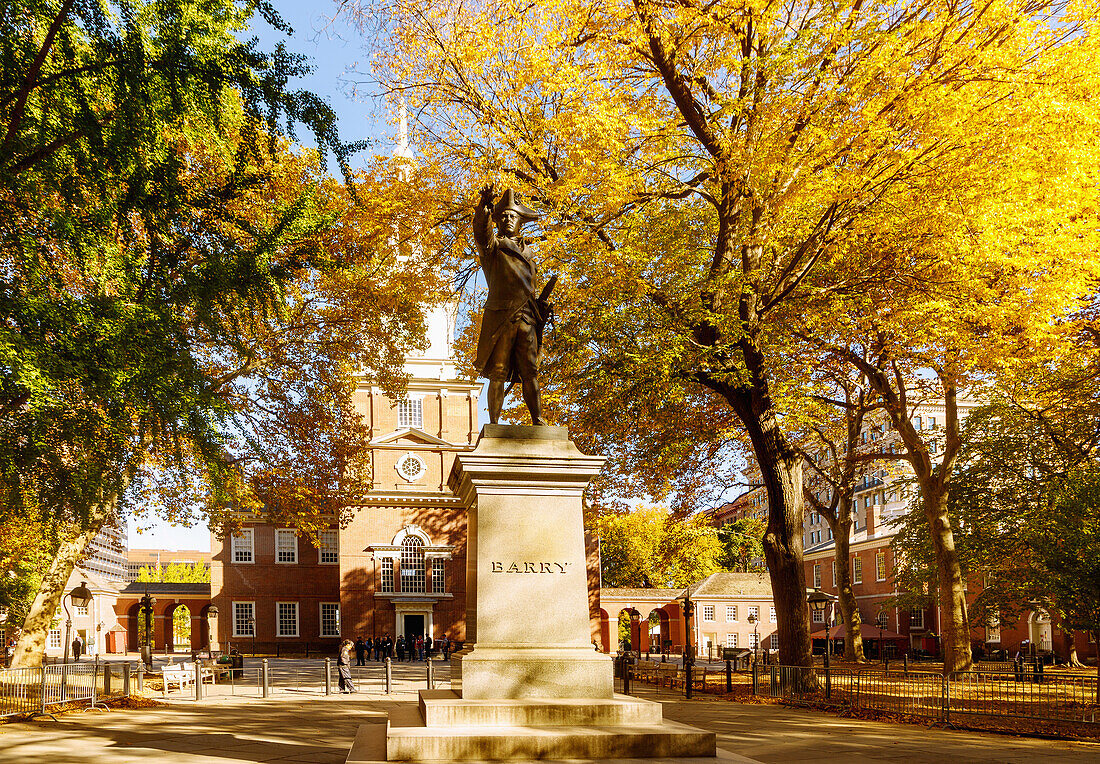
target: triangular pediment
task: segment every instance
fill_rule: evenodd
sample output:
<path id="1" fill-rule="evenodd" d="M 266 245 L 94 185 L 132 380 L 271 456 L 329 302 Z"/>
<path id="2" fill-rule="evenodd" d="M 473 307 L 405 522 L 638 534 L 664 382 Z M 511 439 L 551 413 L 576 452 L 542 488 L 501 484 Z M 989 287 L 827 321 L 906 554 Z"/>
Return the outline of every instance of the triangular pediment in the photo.
<path id="1" fill-rule="evenodd" d="M 429 434 L 417 428 L 403 428 L 389 434 L 375 438 L 371 441 L 371 445 L 400 444 L 404 442 L 412 444 L 419 444 L 437 446 L 452 446 L 449 442 Z"/>

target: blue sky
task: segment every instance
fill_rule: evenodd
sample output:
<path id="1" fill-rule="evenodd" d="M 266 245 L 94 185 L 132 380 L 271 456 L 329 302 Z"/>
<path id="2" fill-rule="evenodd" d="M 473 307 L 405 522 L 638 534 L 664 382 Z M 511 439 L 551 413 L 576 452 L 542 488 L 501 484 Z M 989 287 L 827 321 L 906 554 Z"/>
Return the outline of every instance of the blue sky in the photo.
<path id="1" fill-rule="evenodd" d="M 315 67 L 313 73 L 292 84 L 293 89 L 306 89 L 326 99 L 338 114 L 340 133 L 344 141 L 369 140 L 375 144 L 377 153 L 389 153 L 391 147 L 389 143 L 393 130 L 386 122 L 384 104 L 377 98 L 353 99 L 349 83 L 362 78 L 355 75 L 356 70 L 367 71 L 367 66 L 357 67 L 365 57 L 359 32 L 342 21 L 330 22 L 336 7 L 333 1 L 274 0 L 275 7 L 294 30 L 291 37 L 276 31 L 257 17 L 252 33 L 260 39 L 262 49 L 272 50 L 278 42 L 283 41 L 290 51 L 303 54 L 311 58 Z M 136 522 L 130 520 L 129 545 L 136 548 L 193 549 L 209 550 L 209 532 L 204 523 L 194 527 L 172 526 L 163 522 L 146 518 L 141 524 L 151 526 L 139 534 Z"/>

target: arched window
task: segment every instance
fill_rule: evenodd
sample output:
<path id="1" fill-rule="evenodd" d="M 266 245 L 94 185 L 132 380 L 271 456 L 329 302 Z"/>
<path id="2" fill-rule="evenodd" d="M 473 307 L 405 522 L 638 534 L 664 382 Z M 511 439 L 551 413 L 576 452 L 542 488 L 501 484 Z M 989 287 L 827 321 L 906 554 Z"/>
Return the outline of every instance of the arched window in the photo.
<path id="1" fill-rule="evenodd" d="M 402 542 L 400 575 L 402 592 L 425 593 L 425 560 L 423 542 L 419 537 L 409 534 Z"/>

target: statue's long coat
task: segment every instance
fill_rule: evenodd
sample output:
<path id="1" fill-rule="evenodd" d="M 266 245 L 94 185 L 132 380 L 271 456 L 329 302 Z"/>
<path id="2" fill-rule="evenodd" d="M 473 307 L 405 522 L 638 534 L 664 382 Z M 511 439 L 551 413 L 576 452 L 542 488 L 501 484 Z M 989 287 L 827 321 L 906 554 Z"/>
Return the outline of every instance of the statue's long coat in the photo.
<path id="1" fill-rule="evenodd" d="M 489 294 L 485 304 L 478 341 L 476 367 L 483 375 L 490 356 L 502 333 L 514 316 L 530 302 L 533 315 L 539 324 L 536 328 L 541 351 L 541 324 L 543 319 L 536 301 L 535 289 L 537 269 L 529 248 L 522 240 L 498 236 L 487 207 L 479 205 L 475 211 L 473 222 L 473 231 L 479 254 L 480 263 L 488 285 Z M 508 381 L 518 381 L 518 374 L 513 364 Z"/>

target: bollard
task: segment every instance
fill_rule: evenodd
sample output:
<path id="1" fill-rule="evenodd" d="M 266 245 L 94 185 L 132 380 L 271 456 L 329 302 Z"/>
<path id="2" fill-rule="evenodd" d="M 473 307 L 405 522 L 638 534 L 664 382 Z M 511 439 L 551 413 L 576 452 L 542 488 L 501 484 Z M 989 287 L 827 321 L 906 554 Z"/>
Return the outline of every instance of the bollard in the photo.
<path id="1" fill-rule="evenodd" d="M 268 667 L 268 659 L 264 657 L 261 661 L 262 696 L 264 698 L 268 698 L 270 695 L 269 674 Z"/>
<path id="2" fill-rule="evenodd" d="M 909 657 L 907 652 L 903 656 L 903 668 L 906 678 L 908 678 L 909 672 Z"/>
<path id="3" fill-rule="evenodd" d="M 137 694 L 142 695 L 144 694 L 144 662 L 139 662 L 137 669 Z"/>
<path id="4" fill-rule="evenodd" d="M 331 695 L 331 657 L 326 657 L 324 661 L 324 693 L 326 696 Z"/>
<path id="5" fill-rule="evenodd" d="M 112 693 L 112 683 L 113 677 L 110 664 L 108 663 L 103 663 L 103 686 L 104 688 L 103 695 L 109 698 Z"/>
<path id="6" fill-rule="evenodd" d="M 752 665 L 752 694 L 755 696 L 758 692 L 758 683 L 757 666 L 754 662 Z"/>
<path id="7" fill-rule="evenodd" d="M 389 695 L 392 691 L 392 663 L 390 657 L 387 656 L 384 661 L 385 669 L 385 693 Z"/>
<path id="8" fill-rule="evenodd" d="M 196 661 L 194 665 L 194 699 L 199 702 L 202 698 L 202 667 L 200 663 Z"/>
<path id="9" fill-rule="evenodd" d="M 888 656 L 884 658 L 884 674 L 888 676 L 889 674 L 889 658 Z"/>
<path id="10" fill-rule="evenodd" d="M 127 697 L 131 694 L 131 667 L 129 662 L 126 662 L 123 666 L 123 695 Z"/>
<path id="11" fill-rule="evenodd" d="M 726 662 L 725 672 L 726 674 L 726 693 L 732 693 L 732 667 L 731 660 L 727 659 Z"/>
<path id="12" fill-rule="evenodd" d="M 426 659 L 426 686 L 428 690 L 435 690 L 434 679 L 434 671 L 433 662 L 430 656 Z"/>

